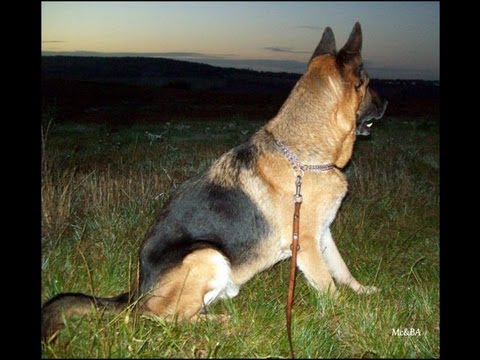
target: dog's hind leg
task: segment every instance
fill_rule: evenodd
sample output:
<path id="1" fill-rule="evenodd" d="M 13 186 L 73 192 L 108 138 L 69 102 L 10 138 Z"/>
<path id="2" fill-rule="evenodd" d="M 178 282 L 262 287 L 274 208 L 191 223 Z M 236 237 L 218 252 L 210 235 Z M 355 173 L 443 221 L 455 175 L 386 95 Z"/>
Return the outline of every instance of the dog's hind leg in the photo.
<path id="1" fill-rule="evenodd" d="M 171 269 L 165 274 L 161 276 L 157 284 L 145 297 L 143 304 L 143 312 L 159 316 L 167 320 L 194 320 L 211 303 L 221 297 L 235 297 L 240 289 L 232 282 L 230 265 L 227 259 L 217 250 L 207 248 L 194 251 L 185 257 L 181 264 Z"/>

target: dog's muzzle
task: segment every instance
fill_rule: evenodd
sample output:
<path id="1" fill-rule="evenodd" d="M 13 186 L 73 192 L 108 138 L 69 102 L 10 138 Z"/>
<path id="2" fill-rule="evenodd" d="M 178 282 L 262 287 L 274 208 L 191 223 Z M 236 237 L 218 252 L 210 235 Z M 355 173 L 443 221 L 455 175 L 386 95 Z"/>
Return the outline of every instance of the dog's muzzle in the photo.
<path id="1" fill-rule="evenodd" d="M 377 98 L 376 101 L 372 101 L 361 113 L 357 113 L 356 128 L 356 136 L 366 136 L 370 135 L 370 129 L 373 124 L 373 120 L 378 120 L 382 118 L 386 110 L 389 101 L 383 99 Z"/>

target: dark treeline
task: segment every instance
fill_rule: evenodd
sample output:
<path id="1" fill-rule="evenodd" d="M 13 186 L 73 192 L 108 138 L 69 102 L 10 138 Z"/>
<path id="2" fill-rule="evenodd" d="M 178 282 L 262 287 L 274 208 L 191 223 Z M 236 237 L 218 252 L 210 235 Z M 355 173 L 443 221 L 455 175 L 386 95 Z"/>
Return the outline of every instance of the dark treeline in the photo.
<path id="1" fill-rule="evenodd" d="M 46 108 L 55 106 L 59 120 L 72 121 L 118 122 L 131 123 L 142 121 L 163 121 L 181 117 L 186 118 L 216 118 L 235 115 L 240 115 L 248 119 L 267 119 L 275 115 L 301 74 L 262 72 L 244 69 L 226 68 L 191 62 L 159 58 L 121 57 L 43 56 L 41 65 L 42 91 L 42 105 Z M 390 104 L 386 115 L 437 118 L 439 113 L 439 82 L 416 80 L 387 80 L 371 79 L 371 86 L 387 98 Z"/>

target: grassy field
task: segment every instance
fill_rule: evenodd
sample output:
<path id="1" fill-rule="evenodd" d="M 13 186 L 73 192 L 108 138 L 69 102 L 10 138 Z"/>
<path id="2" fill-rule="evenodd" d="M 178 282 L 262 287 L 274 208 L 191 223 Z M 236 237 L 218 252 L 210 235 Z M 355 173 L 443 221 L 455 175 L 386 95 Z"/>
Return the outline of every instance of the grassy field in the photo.
<path id="1" fill-rule="evenodd" d="M 299 273 L 293 315 L 293 337 L 297 358 L 424 358 L 439 357 L 439 137 L 437 123 L 418 119 L 386 118 L 374 126 L 372 138 L 357 142 L 353 158 L 346 172 L 349 179 L 350 189 L 332 229 L 340 251 L 352 272 L 361 283 L 380 287 L 382 291 L 374 295 L 360 296 L 343 287 L 334 299 L 317 294 Z M 101 296 L 115 295 L 127 289 L 137 271 L 137 252 L 144 235 L 173 188 L 191 176 L 205 170 L 214 159 L 231 147 L 244 141 L 262 124 L 244 121 L 241 117 L 212 121 L 194 122 L 187 119 L 158 125 L 139 125 L 110 132 L 108 125 L 58 124 L 50 121 L 51 114 L 45 114 L 43 119 L 42 200 L 42 302 L 60 292 L 86 292 Z M 210 308 L 210 313 L 231 315 L 225 323 L 200 321 L 193 324 L 167 323 L 155 318 L 135 318 L 126 311 L 119 314 L 95 313 L 91 316 L 69 319 L 55 344 L 42 344 L 42 356 L 52 358 L 111 357 L 240 358 L 263 357 L 289 357 L 289 350 L 285 327 L 285 306 L 290 263 L 286 261 L 257 276 L 242 289 L 236 298 L 219 302 Z M 394 333 L 406 329 L 411 336 L 402 336 Z M 161 139 L 153 139 L 145 133 L 161 134 Z"/>

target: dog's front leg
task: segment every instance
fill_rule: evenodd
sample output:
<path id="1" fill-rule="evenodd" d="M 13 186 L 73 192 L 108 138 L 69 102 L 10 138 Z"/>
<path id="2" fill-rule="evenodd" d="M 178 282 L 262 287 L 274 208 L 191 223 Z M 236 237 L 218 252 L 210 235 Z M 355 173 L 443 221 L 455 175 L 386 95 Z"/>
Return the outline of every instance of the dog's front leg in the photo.
<path id="1" fill-rule="evenodd" d="M 356 293 L 364 293 L 369 294 L 378 291 L 379 289 L 373 286 L 365 286 L 361 284 L 353 277 L 338 250 L 332 237 L 330 229 L 327 229 L 320 241 L 320 246 L 323 257 L 334 279 L 340 284 L 346 285 L 353 289 Z"/>
<path id="2" fill-rule="evenodd" d="M 333 279 L 327 266 L 313 237 L 303 236 L 301 238 L 297 261 L 299 269 L 302 271 L 306 278 L 312 286 L 321 292 L 328 292 L 329 294 L 333 295 L 336 289 Z"/>

